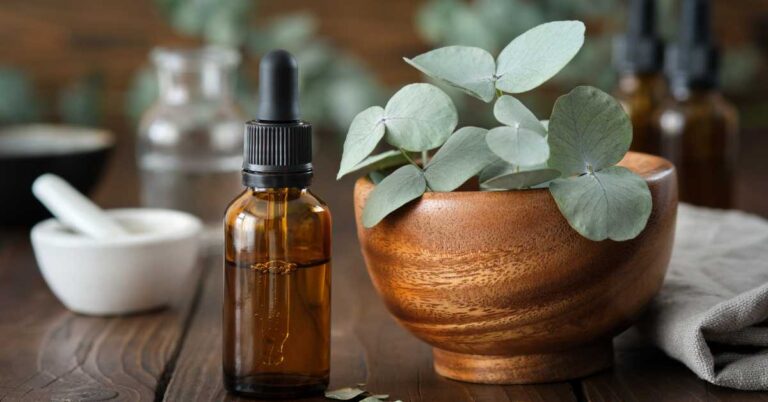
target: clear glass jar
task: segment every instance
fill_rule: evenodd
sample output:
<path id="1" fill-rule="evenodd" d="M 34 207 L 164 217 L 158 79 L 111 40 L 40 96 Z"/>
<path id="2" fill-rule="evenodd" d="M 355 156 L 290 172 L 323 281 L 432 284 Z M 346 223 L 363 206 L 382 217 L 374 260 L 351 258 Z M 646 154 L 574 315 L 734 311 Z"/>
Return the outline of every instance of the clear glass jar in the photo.
<path id="1" fill-rule="evenodd" d="M 240 60 L 239 54 L 231 49 L 208 47 L 196 49 L 177 49 L 159 48 L 152 51 L 151 57 L 157 72 L 159 83 L 159 97 L 153 106 L 145 112 L 141 119 L 137 144 L 137 158 L 140 174 L 142 205 L 146 207 L 169 208 L 189 212 L 201 218 L 206 225 L 206 242 L 210 245 L 221 244 L 222 218 L 233 193 L 242 192 L 241 177 L 244 115 L 234 102 L 234 72 Z"/>

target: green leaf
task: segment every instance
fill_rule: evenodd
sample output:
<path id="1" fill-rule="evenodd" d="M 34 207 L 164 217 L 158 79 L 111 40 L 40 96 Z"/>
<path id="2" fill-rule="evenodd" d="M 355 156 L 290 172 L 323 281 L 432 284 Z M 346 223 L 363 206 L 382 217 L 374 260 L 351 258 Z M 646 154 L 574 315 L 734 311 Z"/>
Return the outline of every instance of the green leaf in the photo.
<path id="1" fill-rule="evenodd" d="M 518 126 L 523 129 L 537 133 L 544 138 L 547 134 L 546 128 L 536 116 L 516 98 L 511 96 L 506 95 L 499 98 L 494 105 L 494 116 L 500 122 L 508 126 L 513 127 Z"/>
<path id="2" fill-rule="evenodd" d="M 534 89 L 551 78 L 570 62 L 582 46 L 584 42 L 585 25 L 579 21 L 557 21 L 540 25 L 529 30 L 516 38 L 502 50 L 497 60 L 497 77 L 496 88 L 508 93 L 521 93 Z"/>
<path id="3" fill-rule="evenodd" d="M 385 133 L 385 127 L 383 123 L 384 109 L 378 106 L 373 106 L 359 113 L 354 119 L 351 124 L 347 134 L 343 149 L 343 154 L 338 174 L 337 179 L 352 171 L 364 159 L 373 151 Z"/>
<path id="4" fill-rule="evenodd" d="M 546 169 L 528 170 L 508 173 L 497 176 L 483 182 L 482 185 L 483 188 L 498 189 L 504 189 L 508 190 L 528 188 L 534 186 L 556 179 L 560 176 L 560 172 L 553 169 Z"/>
<path id="5" fill-rule="evenodd" d="M 475 127 L 464 127 L 455 132 L 437 152 L 426 166 L 424 174 L 430 189 L 436 191 L 449 192 L 459 187 L 469 179 L 477 174 L 485 167 L 497 159 L 496 155 L 488 148 L 485 137 L 487 130 Z"/>
<path id="6" fill-rule="evenodd" d="M 378 185 L 383 179 L 387 177 L 387 175 L 385 172 L 378 170 L 374 170 L 376 171 L 371 171 L 368 175 L 368 177 L 374 185 Z"/>
<path id="7" fill-rule="evenodd" d="M 488 147 L 497 155 L 507 162 L 522 166 L 530 166 L 546 162 L 549 155 L 549 149 L 547 143 L 547 139 L 536 132 L 520 127 L 498 127 L 489 131 L 486 137 Z"/>
<path id="8" fill-rule="evenodd" d="M 549 129 L 549 125 L 550 121 L 548 120 L 541 120 L 540 122 L 541 124 L 545 129 L 548 134 Z"/>
<path id="9" fill-rule="evenodd" d="M 41 118 L 42 110 L 40 101 L 36 95 L 34 85 L 26 73 L 18 69 L 6 67 L 0 67 L 0 124 L 14 124 L 37 121 Z"/>
<path id="10" fill-rule="evenodd" d="M 502 159 L 497 160 L 486 167 L 481 171 L 479 175 L 479 179 L 481 183 L 497 176 L 512 173 L 519 171 L 519 169 L 516 165 L 508 163 Z"/>
<path id="11" fill-rule="evenodd" d="M 97 73 L 92 73 L 74 82 L 63 89 L 58 98 L 58 111 L 61 118 L 65 123 L 84 126 L 98 126 L 103 119 L 104 91 L 104 80 L 102 75 Z"/>
<path id="12" fill-rule="evenodd" d="M 389 214 L 409 202 L 421 196 L 426 189 L 426 182 L 423 172 L 417 167 L 413 165 L 405 165 L 394 172 L 381 181 L 370 194 L 366 202 L 362 215 L 363 225 L 367 228 L 373 227 Z"/>
<path id="13" fill-rule="evenodd" d="M 399 90 L 388 102 L 385 108 L 386 141 L 394 146 L 409 151 L 418 152 L 433 149 L 443 145 L 455 128 L 458 120 L 456 109 L 448 96 L 434 85 L 421 83 L 408 85 Z"/>
<path id="14" fill-rule="evenodd" d="M 159 94 L 159 88 L 156 71 L 150 67 L 145 67 L 135 73 L 125 96 L 125 113 L 130 117 L 132 122 L 137 126 L 143 114 L 152 104 L 157 98 Z"/>
<path id="15" fill-rule="evenodd" d="M 379 154 L 370 156 L 362 161 L 346 172 L 342 176 L 352 172 L 361 170 L 366 171 L 372 171 L 386 169 L 403 165 L 409 163 L 408 159 L 398 150 L 391 150 Z M 339 179 L 341 175 L 336 178 Z"/>
<path id="16" fill-rule="evenodd" d="M 312 36 L 316 33 L 318 24 L 314 16 L 305 12 L 298 12 L 291 14 L 283 15 L 272 18 L 263 28 L 252 30 L 248 38 L 247 44 L 250 50 L 258 54 L 264 54 L 274 48 L 279 48 L 288 49 L 293 51 L 300 48 L 312 40 Z M 303 69 L 304 64 L 300 63 Z"/>
<path id="17" fill-rule="evenodd" d="M 593 87 L 580 86 L 556 100 L 549 126 L 548 144 L 550 149 L 549 166 L 560 171 L 565 176 L 587 173 L 611 166 L 619 162 L 628 151 L 632 138 L 632 125 L 625 111 L 613 97 Z"/>
<path id="18" fill-rule="evenodd" d="M 341 400 L 351 400 L 364 393 L 364 389 L 347 387 L 335 390 L 325 392 L 325 397 L 330 399 Z"/>
<path id="19" fill-rule="evenodd" d="M 620 241 L 633 239 L 644 229 L 651 211 L 652 205 L 651 195 L 646 182 L 640 177 L 623 167 L 613 166 L 596 172 L 574 177 L 559 179 L 550 184 L 550 191 L 562 213 L 573 228 L 583 236 L 594 241 L 609 239 Z"/>
<path id="20" fill-rule="evenodd" d="M 495 62 L 492 55 L 486 51 L 477 47 L 457 46 L 450 46 L 433 50 L 410 59 L 404 57 L 404 60 L 428 76 L 458 88 L 473 96 L 489 103 L 495 96 L 494 76 L 495 70 Z"/>

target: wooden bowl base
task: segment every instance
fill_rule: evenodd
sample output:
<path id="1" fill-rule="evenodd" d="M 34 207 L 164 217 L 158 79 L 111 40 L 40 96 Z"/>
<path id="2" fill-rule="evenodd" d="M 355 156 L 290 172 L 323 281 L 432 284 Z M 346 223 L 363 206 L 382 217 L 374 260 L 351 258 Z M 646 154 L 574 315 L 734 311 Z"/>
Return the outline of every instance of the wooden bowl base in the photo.
<path id="1" fill-rule="evenodd" d="M 520 384 L 543 383 L 562 381 L 583 377 L 605 369 L 611 367 L 613 362 L 613 351 L 611 339 L 575 349 L 553 353 L 504 356 L 479 355 L 459 353 L 433 348 L 434 366 L 438 374 L 451 379 L 475 383 L 496 384 Z"/>

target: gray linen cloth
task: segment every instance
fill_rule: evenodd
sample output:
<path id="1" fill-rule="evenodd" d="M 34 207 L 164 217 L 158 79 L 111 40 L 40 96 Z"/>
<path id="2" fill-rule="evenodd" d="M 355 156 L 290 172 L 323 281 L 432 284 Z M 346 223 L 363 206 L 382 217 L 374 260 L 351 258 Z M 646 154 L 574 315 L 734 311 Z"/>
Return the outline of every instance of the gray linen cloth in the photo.
<path id="1" fill-rule="evenodd" d="M 638 324 L 641 331 L 670 356 L 684 363 L 701 378 L 716 385 L 745 390 L 768 390 L 768 221 L 742 212 L 705 209 L 683 204 L 679 206 L 675 243 L 669 269 L 663 288 L 652 304 L 648 312 Z"/>

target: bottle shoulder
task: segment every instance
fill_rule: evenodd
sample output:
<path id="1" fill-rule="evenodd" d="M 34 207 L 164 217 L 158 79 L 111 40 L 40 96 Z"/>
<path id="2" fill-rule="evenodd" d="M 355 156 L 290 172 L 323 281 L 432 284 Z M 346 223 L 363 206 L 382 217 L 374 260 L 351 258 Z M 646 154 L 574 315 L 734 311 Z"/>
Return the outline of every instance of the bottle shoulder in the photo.
<path id="1" fill-rule="evenodd" d="M 269 220 L 274 219 L 278 214 L 293 222 L 319 220 L 326 221 L 330 224 L 331 215 L 330 210 L 325 202 L 308 189 L 291 189 L 257 190 L 248 187 L 231 202 L 226 211 L 225 218 L 226 223 L 237 224 L 237 222 Z"/>
<path id="2" fill-rule="evenodd" d="M 255 190 L 250 188 L 239 195 L 228 207 L 224 222 L 226 259 L 237 263 L 279 260 L 284 260 L 301 264 L 330 259 L 331 251 L 331 216 L 327 205 L 309 191 L 294 189 Z"/>
<path id="3" fill-rule="evenodd" d="M 697 135 L 710 132 L 714 135 L 736 135 L 738 130 L 738 112 L 734 106 L 718 93 L 714 93 L 703 96 L 697 96 L 686 99 L 669 99 L 663 103 L 654 116 L 655 123 L 663 133 L 672 134 L 678 134 L 687 132 Z"/>
<path id="4" fill-rule="evenodd" d="M 692 118 L 708 117 L 718 119 L 732 119 L 737 117 L 738 113 L 736 107 L 725 98 L 718 93 L 687 98 L 679 99 L 670 98 L 664 101 L 659 108 L 658 114 L 674 114 L 685 115 Z"/>

